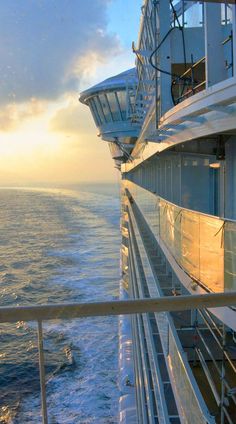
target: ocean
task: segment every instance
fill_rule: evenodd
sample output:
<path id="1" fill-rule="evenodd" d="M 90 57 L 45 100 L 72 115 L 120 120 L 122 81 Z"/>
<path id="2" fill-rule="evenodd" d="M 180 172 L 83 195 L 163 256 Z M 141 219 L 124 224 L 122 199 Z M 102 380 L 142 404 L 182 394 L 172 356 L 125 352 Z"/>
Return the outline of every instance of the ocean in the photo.
<path id="1" fill-rule="evenodd" d="M 119 250 L 120 244 L 119 221 L 119 191 L 117 186 L 109 185 L 82 185 L 72 188 L 55 189 L 23 188 L 0 189 L 0 293 L 2 306 L 73 302 L 91 302 L 117 299 L 119 291 Z M 48 322 L 43 324 L 47 387 L 47 399 L 49 423 L 58 424 L 113 424 L 117 422 L 119 392 L 117 387 L 118 371 L 118 317 L 91 318 Z M 0 423 L 40 423 L 40 398 L 37 341 L 37 327 L 35 322 L 16 322 L 18 323 L 1 325 L 0 338 Z"/>

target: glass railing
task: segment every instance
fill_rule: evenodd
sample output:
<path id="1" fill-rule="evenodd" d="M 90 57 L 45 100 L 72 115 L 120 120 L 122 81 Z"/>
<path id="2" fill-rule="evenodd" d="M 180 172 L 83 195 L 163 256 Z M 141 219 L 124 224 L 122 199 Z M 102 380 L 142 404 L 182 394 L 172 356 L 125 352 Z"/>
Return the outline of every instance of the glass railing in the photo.
<path id="1" fill-rule="evenodd" d="M 172 319 L 167 312 L 155 314 L 156 323 L 158 328 L 156 331 L 159 335 L 163 352 L 165 356 L 169 372 L 170 378 L 174 382 L 175 390 L 180 408 L 184 417 L 182 421 L 194 424 L 207 423 L 215 423 L 215 419 L 209 415 L 209 412 L 194 377 L 188 361 L 188 357 L 182 346 Z M 131 225 L 130 238 L 131 242 L 130 249 L 134 252 L 138 248 L 141 259 L 142 268 L 140 269 L 140 262 L 136 260 L 133 265 L 136 272 L 136 277 L 129 282 L 134 286 L 138 286 L 137 292 L 140 296 L 144 296 L 144 286 L 148 286 L 148 291 L 151 298 L 160 296 L 160 287 L 154 273 L 150 262 L 148 249 L 145 248 L 145 243 L 142 238 L 142 219 L 140 220 L 140 215 L 135 213 L 136 209 L 131 208 L 130 213 L 130 221 Z M 147 350 L 149 353 L 151 344 L 149 342 Z M 144 318 L 144 331 L 147 332 L 146 327 Z M 230 294 L 222 293 L 217 295 L 228 295 Z M 141 276 L 144 271 L 145 279 Z M 137 257 L 135 253 L 132 257 Z M 148 334 L 145 338 L 149 339 Z M 136 242 L 137 248 L 135 247 Z"/>
<path id="2" fill-rule="evenodd" d="M 176 261 L 192 278 L 200 283 L 213 292 L 232 291 L 236 290 L 236 221 L 229 221 L 224 219 L 194 211 L 186 209 L 171 203 L 141 187 L 129 181 L 125 181 L 125 185 L 142 213 L 154 236 L 164 242 L 169 251 Z"/>

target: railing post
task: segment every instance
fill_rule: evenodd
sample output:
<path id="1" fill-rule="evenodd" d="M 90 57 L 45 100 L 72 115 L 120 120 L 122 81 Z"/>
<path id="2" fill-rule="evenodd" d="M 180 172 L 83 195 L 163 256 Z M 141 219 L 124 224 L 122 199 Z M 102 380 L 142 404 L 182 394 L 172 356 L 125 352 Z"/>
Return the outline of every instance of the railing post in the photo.
<path id="1" fill-rule="evenodd" d="M 191 80 L 192 90 L 192 94 L 194 94 L 195 81 L 194 76 L 194 67 L 193 56 L 191 53 L 191 69 L 190 67 L 191 71 Z"/>
<path id="2" fill-rule="evenodd" d="M 220 424 L 224 424 L 225 414 L 225 407 L 224 409 L 225 400 L 225 358 L 226 338 L 225 325 L 223 325 L 222 340 L 222 355 L 221 374 L 221 383 L 220 410 Z"/>
<path id="3" fill-rule="evenodd" d="M 46 397 L 46 393 L 45 372 L 44 358 L 43 345 L 43 336 L 42 321 L 38 319 L 38 342 L 39 362 L 40 381 L 41 399 L 42 423 L 44 424 L 48 424 L 47 410 Z"/>
<path id="4" fill-rule="evenodd" d="M 231 6 L 232 10 L 232 27 L 233 31 L 232 44 L 232 50 L 233 68 L 233 75 L 235 78 L 236 74 L 236 62 L 235 58 L 236 52 L 236 5 L 231 4 L 233 5 Z"/>
<path id="5" fill-rule="evenodd" d="M 171 69 L 171 49 L 170 45 L 171 41 L 171 37 L 167 37 L 164 44 L 162 44 L 158 51 L 158 64 L 161 70 L 165 70 L 165 73 L 162 72 L 158 74 L 160 78 L 159 82 L 158 97 L 162 98 L 159 104 L 159 118 L 164 115 L 166 111 L 173 107 L 173 103 L 171 95 L 171 86 L 172 82 Z M 164 39 L 164 38 L 170 29 L 170 8 L 169 3 L 165 0 L 159 0 L 158 9 L 158 17 L 159 15 L 158 24 L 159 42 Z"/>

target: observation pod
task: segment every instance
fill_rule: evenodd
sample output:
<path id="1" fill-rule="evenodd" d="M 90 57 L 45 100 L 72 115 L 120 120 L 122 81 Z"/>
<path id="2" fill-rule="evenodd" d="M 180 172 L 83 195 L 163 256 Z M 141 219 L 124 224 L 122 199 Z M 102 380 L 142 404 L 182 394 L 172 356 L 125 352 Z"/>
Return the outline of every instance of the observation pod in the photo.
<path id="1" fill-rule="evenodd" d="M 89 107 L 96 125 L 99 131 L 98 135 L 104 140 L 108 142 L 112 157 L 115 161 L 116 167 L 120 169 L 121 164 L 129 160 L 132 151 L 140 131 L 140 125 L 135 118 L 134 114 L 135 104 L 135 98 L 137 86 L 137 80 L 136 69 L 132 68 L 115 76 L 111 77 L 81 93 L 79 100 Z"/>

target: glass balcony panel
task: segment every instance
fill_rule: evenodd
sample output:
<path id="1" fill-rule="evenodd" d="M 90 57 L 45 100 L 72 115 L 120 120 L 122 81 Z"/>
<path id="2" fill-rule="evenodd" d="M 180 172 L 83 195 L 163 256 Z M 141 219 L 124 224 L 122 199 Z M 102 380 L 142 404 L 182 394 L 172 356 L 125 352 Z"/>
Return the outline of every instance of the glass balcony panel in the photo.
<path id="1" fill-rule="evenodd" d="M 236 290 L 236 222 L 225 221 L 217 217 L 181 208 L 129 181 L 126 181 L 126 186 L 137 204 L 152 232 L 155 237 L 161 239 L 177 262 L 192 278 L 200 282 L 204 285 L 211 291 L 216 292 L 231 291 Z"/>
<path id="2" fill-rule="evenodd" d="M 236 222 L 225 222 L 224 227 L 224 247 L 225 251 L 224 262 L 224 271 L 225 287 L 225 291 L 236 291 Z"/>
<path id="3" fill-rule="evenodd" d="M 202 411 L 206 408 L 200 406 L 199 394 L 196 393 L 196 386 L 194 382 L 193 378 L 191 378 L 191 372 L 187 363 L 187 360 L 185 364 L 180 356 L 181 347 L 174 336 L 170 330 L 169 335 L 169 351 L 168 360 L 170 369 L 174 379 L 176 385 L 177 393 L 181 393 L 181 398 L 182 406 L 185 412 L 185 416 L 186 422 L 193 424 L 203 424 L 208 422 L 206 415 L 207 414 Z"/>
<path id="4" fill-rule="evenodd" d="M 182 256 L 181 255 L 181 230 L 180 223 L 181 225 L 180 214 L 180 208 L 176 207 L 173 205 L 169 204 L 162 199 L 161 198 L 159 202 L 160 210 L 160 236 L 174 257 L 181 263 Z"/>
<path id="5" fill-rule="evenodd" d="M 213 217 L 199 214 L 200 222 L 200 231 L 199 235 L 200 245 L 200 275 L 199 280 L 201 281 L 214 292 L 220 292 L 224 291 L 224 258 L 223 239 L 224 235 L 223 233 L 224 221 Z"/>
<path id="6" fill-rule="evenodd" d="M 192 276 L 199 281 L 200 273 L 200 269 L 199 232 L 199 214 L 192 212 L 184 210 L 181 214 L 181 264 L 186 271 Z"/>

